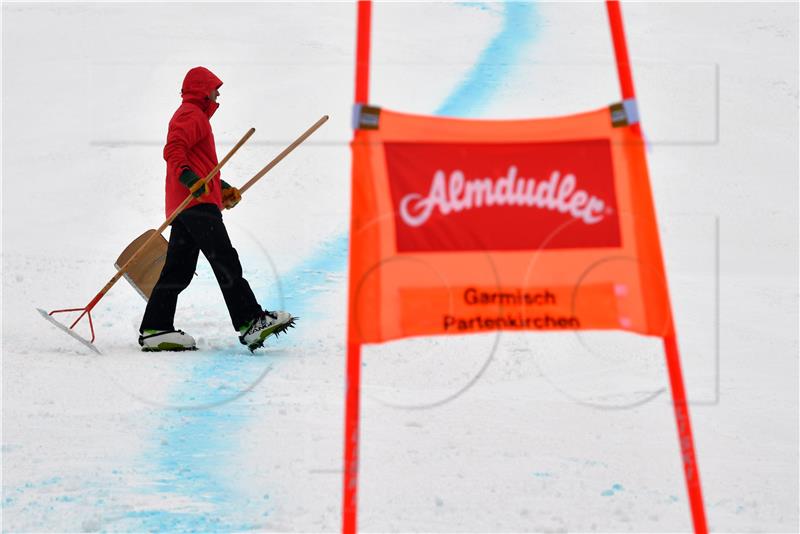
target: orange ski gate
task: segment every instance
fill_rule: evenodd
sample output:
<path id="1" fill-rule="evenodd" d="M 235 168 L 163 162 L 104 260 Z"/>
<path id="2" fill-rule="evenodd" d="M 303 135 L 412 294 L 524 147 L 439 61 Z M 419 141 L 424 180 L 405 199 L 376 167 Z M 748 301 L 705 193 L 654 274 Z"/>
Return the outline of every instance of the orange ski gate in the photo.
<path id="1" fill-rule="evenodd" d="M 417 336 L 463 334 L 501 330 L 591 330 L 614 329 L 663 338 L 691 510 L 696 532 L 706 532 L 702 497 L 658 231 L 618 2 L 607 3 L 624 101 L 609 107 L 565 117 L 523 120 L 469 120 L 410 115 L 367 105 L 371 3 L 363 0 L 358 5 L 358 33 L 352 176 L 352 203 L 350 240 L 343 532 L 356 531 L 360 362 L 360 345 Z"/>

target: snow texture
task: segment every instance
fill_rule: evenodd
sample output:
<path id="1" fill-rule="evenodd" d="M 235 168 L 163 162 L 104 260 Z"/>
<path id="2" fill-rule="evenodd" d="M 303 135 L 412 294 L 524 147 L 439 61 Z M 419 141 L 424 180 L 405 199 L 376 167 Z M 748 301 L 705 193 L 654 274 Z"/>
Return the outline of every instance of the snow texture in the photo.
<path id="1" fill-rule="evenodd" d="M 2 4 L 2 114 L 2 529 L 9 532 L 150 531 L 337 531 L 340 527 L 351 105 L 353 90 L 355 4 L 306 2 L 229 4 Z M 796 3 L 625 3 L 624 11 L 689 396 L 709 524 L 715 532 L 797 532 L 798 526 L 798 7 Z M 503 532 L 539 531 L 670 532 L 692 529 L 662 351 L 657 340 L 615 333 L 486 334 L 444 339 L 415 339 L 367 348 L 364 353 L 359 527 L 365 531 Z M 371 102 L 397 110 L 467 117 L 522 117 L 556 115 L 593 109 L 620 99 L 606 17 L 602 3 L 399 3 L 375 4 Z M 225 81 L 213 127 L 222 154 L 252 125 L 257 134 L 222 172 L 227 181 L 240 185 L 324 113 L 331 121 L 247 193 L 239 207 L 223 214 L 249 280 L 264 307 L 286 309 L 302 317 L 297 328 L 252 356 L 238 343 L 208 264 L 201 259 L 196 279 L 180 298 L 176 325 L 197 337 L 201 352 L 185 354 L 140 354 L 135 340 L 145 302 L 122 280 L 94 311 L 99 357 L 42 320 L 35 309 L 83 306 L 113 274 L 113 260 L 134 237 L 163 221 L 163 141 L 184 72 L 196 65 L 208 66 Z"/>

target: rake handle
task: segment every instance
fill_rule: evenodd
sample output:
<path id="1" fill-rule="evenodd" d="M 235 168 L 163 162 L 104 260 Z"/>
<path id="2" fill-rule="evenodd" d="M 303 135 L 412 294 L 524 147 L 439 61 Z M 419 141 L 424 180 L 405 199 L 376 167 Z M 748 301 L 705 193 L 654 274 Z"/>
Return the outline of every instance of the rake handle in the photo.
<path id="1" fill-rule="evenodd" d="M 262 177 L 267 173 L 310 136 L 329 119 L 329 115 L 323 115 L 315 124 L 310 127 L 271 161 L 262 169 L 239 189 L 240 193 L 242 194 L 253 185 Z"/>

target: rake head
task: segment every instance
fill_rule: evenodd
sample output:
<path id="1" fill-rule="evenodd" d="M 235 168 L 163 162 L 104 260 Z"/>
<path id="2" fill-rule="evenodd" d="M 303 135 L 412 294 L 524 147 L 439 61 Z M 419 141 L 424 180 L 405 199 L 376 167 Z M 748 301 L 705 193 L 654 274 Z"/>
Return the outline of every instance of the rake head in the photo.
<path id="1" fill-rule="evenodd" d="M 102 354 L 93 343 L 95 338 L 90 310 L 87 308 L 79 308 L 55 310 L 48 312 L 37 307 L 37 311 L 49 322 L 54 325 L 91 350 L 98 354 Z M 87 340 L 78 334 L 74 329 L 75 325 L 81 320 L 84 315 L 88 316 L 91 335 L 91 340 Z M 69 327 L 61 323 L 51 316 L 57 313 L 65 313 L 68 312 L 83 312 Z"/>

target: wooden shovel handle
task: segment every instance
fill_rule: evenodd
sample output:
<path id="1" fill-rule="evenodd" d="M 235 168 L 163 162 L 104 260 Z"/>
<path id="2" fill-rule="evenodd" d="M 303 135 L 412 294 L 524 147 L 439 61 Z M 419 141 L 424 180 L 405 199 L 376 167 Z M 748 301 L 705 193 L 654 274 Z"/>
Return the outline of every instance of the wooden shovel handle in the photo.
<path id="1" fill-rule="evenodd" d="M 239 189 L 240 193 L 242 194 L 253 185 L 262 177 L 274 167 L 291 152 L 311 135 L 329 119 L 329 115 L 323 115 L 315 124 L 310 127 L 285 149 L 254 176 Z"/>

